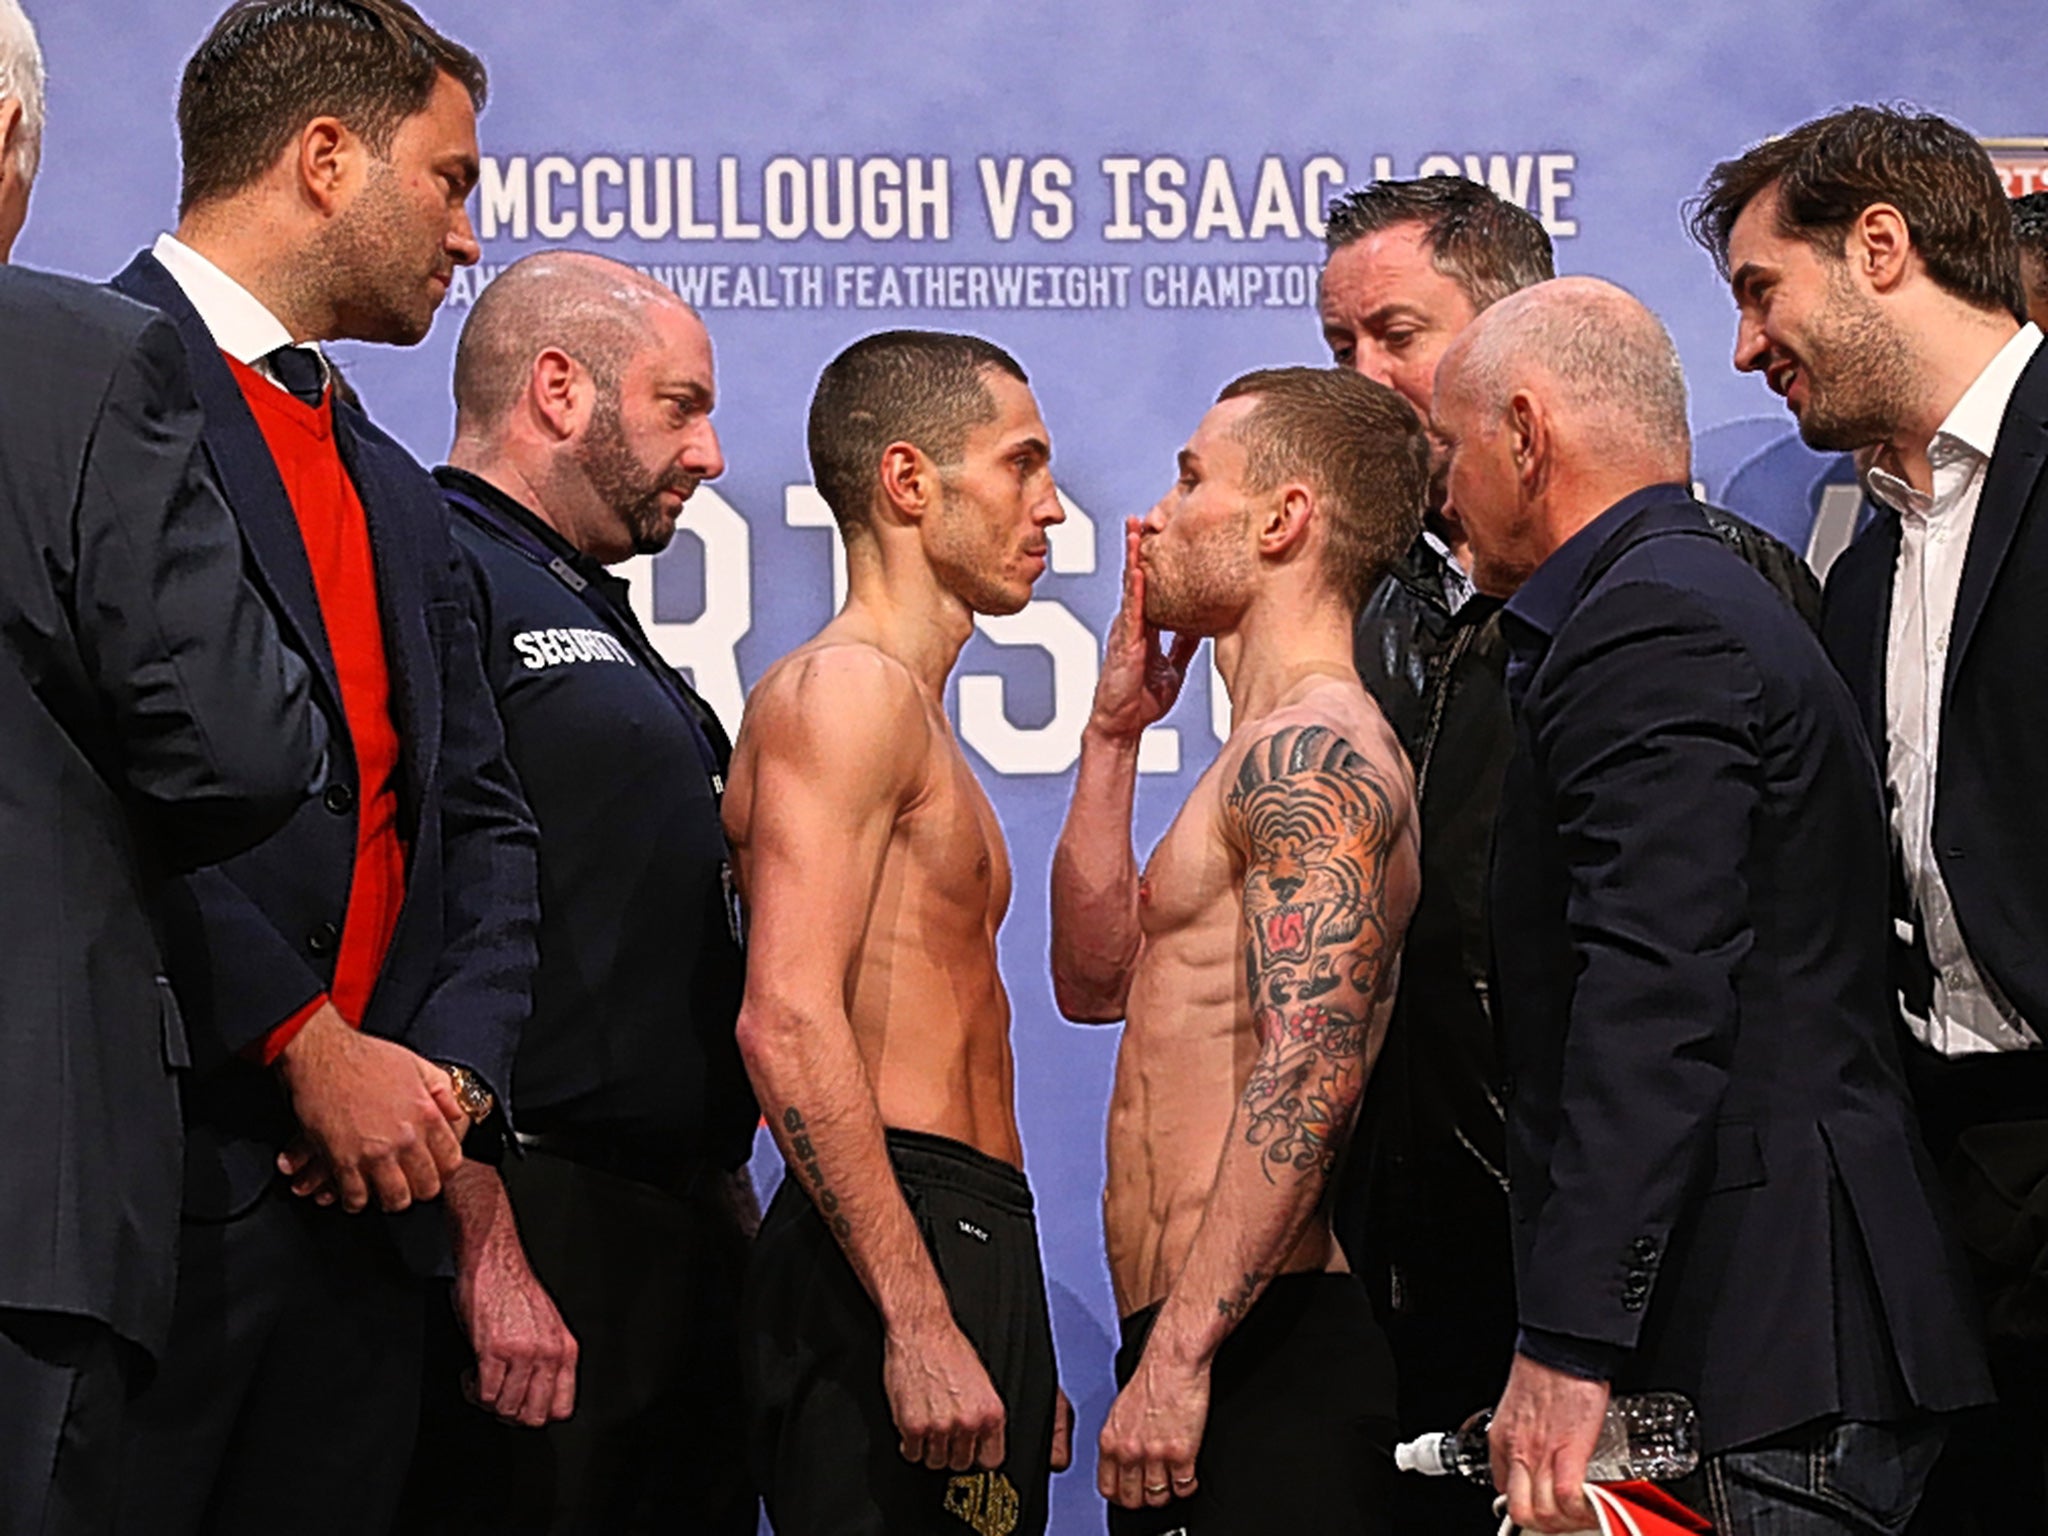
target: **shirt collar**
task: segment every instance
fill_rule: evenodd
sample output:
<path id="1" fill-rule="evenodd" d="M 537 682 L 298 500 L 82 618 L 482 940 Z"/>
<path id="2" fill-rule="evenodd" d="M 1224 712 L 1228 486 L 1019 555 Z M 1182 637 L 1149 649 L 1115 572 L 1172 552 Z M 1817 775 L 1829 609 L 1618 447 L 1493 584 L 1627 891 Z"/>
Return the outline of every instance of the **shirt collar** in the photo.
<path id="1" fill-rule="evenodd" d="M 434 478 L 443 488 L 457 491 L 481 503 L 491 512 L 537 539 L 550 554 L 561 558 L 587 580 L 617 580 L 602 564 L 587 556 L 529 508 L 489 480 L 453 465 L 442 465 L 433 471 Z"/>
<path id="2" fill-rule="evenodd" d="M 167 232 L 158 236 L 151 252 L 184 292 L 221 351 L 243 364 L 253 366 L 279 347 L 296 343 L 284 324 L 248 290 L 205 257 Z"/>
<path id="3" fill-rule="evenodd" d="M 2022 326 L 1982 369 L 1938 428 L 1929 444 L 1930 465 L 1937 468 L 1966 456 L 1987 461 L 1992 456 L 2006 410 L 2019 379 L 2044 337 L 2040 329 L 2030 322 Z M 1873 464 L 1864 477 L 1869 492 L 1894 510 L 1926 514 L 1937 509 L 1931 497 L 1914 489 L 1901 477 Z"/>
<path id="4" fill-rule="evenodd" d="M 1582 579 L 1612 539 L 1637 515 L 1653 505 L 1670 500 L 1690 501 L 1690 488 L 1678 482 L 1650 485 L 1628 495 L 1573 534 L 1532 573 L 1505 606 L 1504 613 L 1547 639 L 1555 634 L 1576 604 Z"/>

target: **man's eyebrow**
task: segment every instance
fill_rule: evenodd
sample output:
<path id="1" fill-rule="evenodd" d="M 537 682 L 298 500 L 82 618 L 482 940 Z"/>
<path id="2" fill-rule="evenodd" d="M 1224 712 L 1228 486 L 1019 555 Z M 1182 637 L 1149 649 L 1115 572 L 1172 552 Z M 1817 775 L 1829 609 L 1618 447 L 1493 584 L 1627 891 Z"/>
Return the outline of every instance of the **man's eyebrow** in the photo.
<path id="1" fill-rule="evenodd" d="M 1199 469 L 1200 465 L 1199 457 L 1192 449 L 1183 447 L 1177 455 L 1177 465 L 1182 475 L 1185 476 Z"/>
<path id="2" fill-rule="evenodd" d="M 1365 315 L 1362 322 L 1364 328 L 1374 328 L 1396 318 L 1413 318 L 1419 320 L 1426 318 L 1421 310 L 1407 300 L 1395 300 L 1382 305 Z"/>
<path id="3" fill-rule="evenodd" d="M 1755 260 L 1744 263 L 1731 274 L 1729 280 L 1731 291 L 1739 301 L 1747 297 L 1764 274 L 1761 266 Z"/>

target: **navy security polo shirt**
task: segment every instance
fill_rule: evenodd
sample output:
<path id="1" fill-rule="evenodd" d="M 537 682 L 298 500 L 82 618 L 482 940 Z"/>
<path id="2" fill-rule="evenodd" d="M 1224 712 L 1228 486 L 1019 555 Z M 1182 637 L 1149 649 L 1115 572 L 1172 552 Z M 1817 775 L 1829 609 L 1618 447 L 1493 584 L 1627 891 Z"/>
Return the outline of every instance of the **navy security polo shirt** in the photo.
<path id="1" fill-rule="evenodd" d="M 758 1114 L 734 1037 L 744 970 L 717 801 L 731 746 L 713 712 L 656 653 L 629 607 L 626 583 L 586 557 L 525 508 L 479 477 L 446 466 L 435 473 L 449 499 L 456 544 L 468 555 L 477 584 L 485 670 L 504 724 L 509 752 L 539 827 L 540 937 L 533 1006 L 516 1059 L 511 1095 L 522 1131 L 612 1135 L 666 1155 L 703 1156 L 734 1167 L 748 1157 Z"/>

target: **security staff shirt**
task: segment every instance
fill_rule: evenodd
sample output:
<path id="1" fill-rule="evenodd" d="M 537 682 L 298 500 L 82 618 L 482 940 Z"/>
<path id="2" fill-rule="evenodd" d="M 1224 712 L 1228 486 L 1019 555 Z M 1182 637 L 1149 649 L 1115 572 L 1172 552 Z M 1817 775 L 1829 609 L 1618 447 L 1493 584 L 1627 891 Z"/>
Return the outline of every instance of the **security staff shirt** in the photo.
<path id="1" fill-rule="evenodd" d="M 747 1158 L 758 1114 L 734 1038 L 743 982 L 743 957 L 717 800 L 731 747 L 715 715 L 653 648 L 630 609 L 626 583 L 581 553 L 525 507 L 474 475 L 445 466 L 435 474 L 449 495 L 456 542 L 473 558 L 486 669 L 504 724 L 508 749 L 539 827 L 541 929 L 533 1011 L 522 1036 L 511 1090 L 521 1130 L 611 1136 L 670 1155 L 703 1156 L 734 1167 Z"/>

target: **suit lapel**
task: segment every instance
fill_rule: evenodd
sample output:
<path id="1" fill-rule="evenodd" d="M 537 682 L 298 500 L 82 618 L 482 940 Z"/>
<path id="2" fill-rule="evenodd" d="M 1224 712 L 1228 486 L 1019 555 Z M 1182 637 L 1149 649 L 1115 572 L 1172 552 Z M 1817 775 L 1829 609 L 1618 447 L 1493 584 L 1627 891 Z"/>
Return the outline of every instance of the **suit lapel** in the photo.
<path id="1" fill-rule="evenodd" d="M 2004 561 L 2048 459 L 2048 343 L 2038 348 L 2020 378 L 2006 411 L 1976 511 L 1960 581 L 1944 676 L 1944 703 Z"/>
<path id="2" fill-rule="evenodd" d="M 384 450 L 360 437 L 354 411 L 335 403 L 336 443 L 363 509 L 371 551 L 393 714 L 401 748 L 401 797 L 409 812 L 420 803 L 422 766 L 418 758 L 418 744 L 428 740 L 427 724 L 437 705 L 426 691 L 435 686 L 419 669 L 434 670 L 435 656 L 426 621 L 427 592 L 422 577 L 422 556 L 410 516 L 411 488 L 387 473 Z M 436 496 L 433 510 L 440 515 L 440 504 Z"/>
<path id="3" fill-rule="evenodd" d="M 111 282 L 111 286 L 163 312 L 177 327 L 185 343 L 194 390 L 205 418 L 202 442 L 272 604 L 304 655 L 312 660 L 337 710 L 340 706 L 340 692 L 302 535 L 269 449 L 237 383 L 206 326 L 177 283 L 153 256 L 144 252 Z"/>

